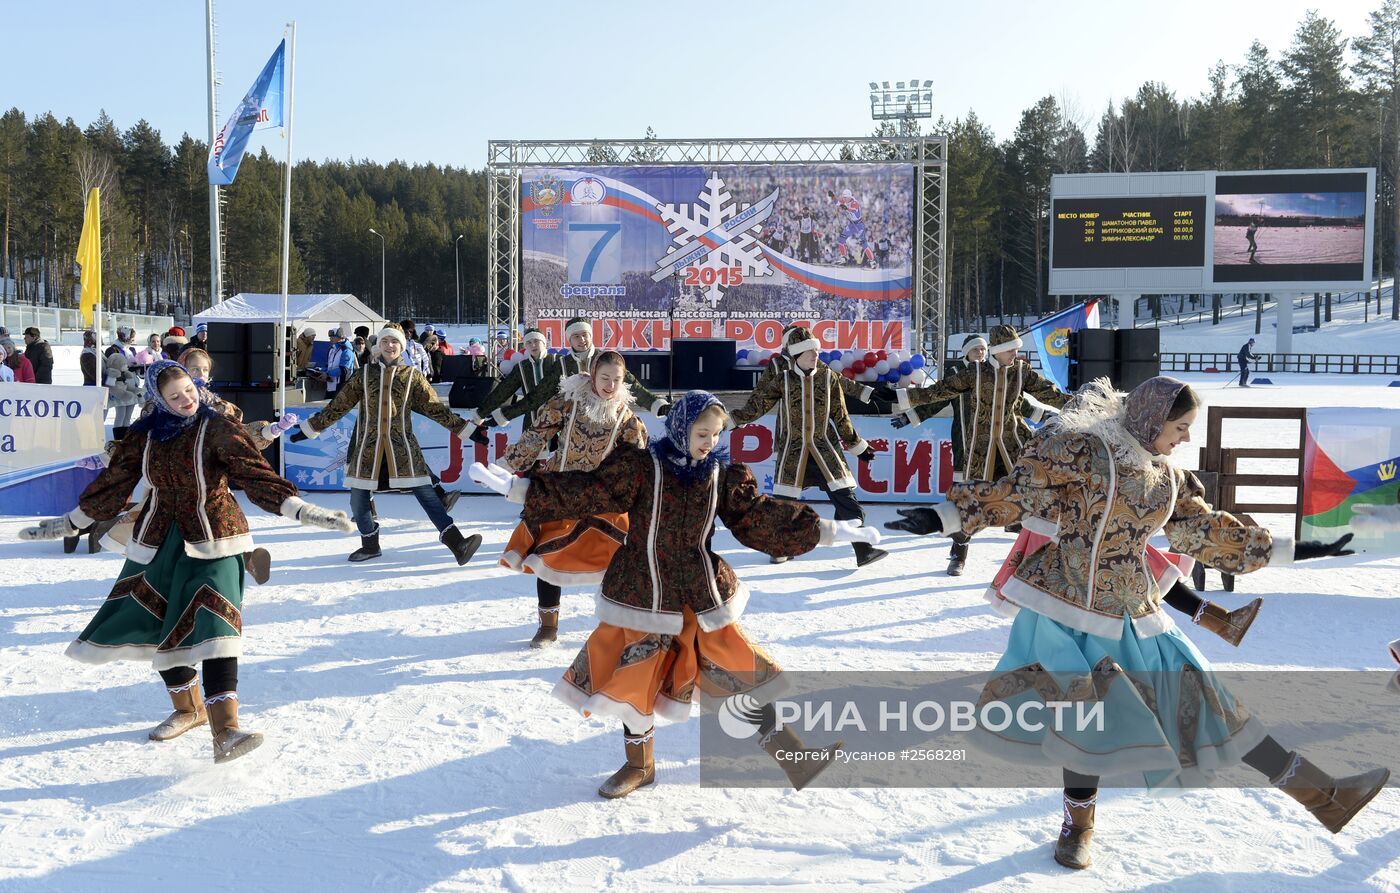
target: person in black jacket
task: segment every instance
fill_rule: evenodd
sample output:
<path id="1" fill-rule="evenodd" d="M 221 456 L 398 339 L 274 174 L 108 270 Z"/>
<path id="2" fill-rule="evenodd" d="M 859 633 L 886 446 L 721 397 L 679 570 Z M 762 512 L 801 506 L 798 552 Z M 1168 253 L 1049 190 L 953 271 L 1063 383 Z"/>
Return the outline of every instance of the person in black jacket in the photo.
<path id="1" fill-rule="evenodd" d="M 24 339 L 26 346 L 24 354 L 29 361 L 34 371 L 35 383 L 40 384 L 52 384 L 53 353 L 49 344 L 41 338 L 40 329 L 31 326 L 24 330 Z"/>
<path id="2" fill-rule="evenodd" d="M 1253 353 L 1252 346 L 1255 342 L 1255 338 L 1250 338 L 1241 348 L 1238 354 L 1238 363 L 1240 371 L 1240 378 L 1239 383 L 1241 387 L 1250 387 L 1248 382 L 1249 366 L 1249 361 L 1258 359 L 1257 355 Z"/>

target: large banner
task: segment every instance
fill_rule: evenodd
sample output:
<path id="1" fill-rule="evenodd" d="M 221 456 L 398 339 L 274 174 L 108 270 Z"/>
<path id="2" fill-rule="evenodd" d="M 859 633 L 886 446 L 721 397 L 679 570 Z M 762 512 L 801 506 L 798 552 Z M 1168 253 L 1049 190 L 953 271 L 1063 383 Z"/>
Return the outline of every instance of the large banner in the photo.
<path id="1" fill-rule="evenodd" d="M 96 472 L 73 467 L 76 460 L 102 451 L 105 441 L 104 430 L 107 390 L 99 387 L 74 387 L 0 382 L 0 502 L 6 515 L 57 515 L 73 509 L 83 488 L 96 476 Z"/>
<path id="2" fill-rule="evenodd" d="M 854 163 L 823 165 L 628 166 L 531 169 L 522 176 L 521 203 L 525 320 L 549 333 L 554 347 L 563 345 L 563 322 L 576 315 L 594 320 L 595 340 L 601 346 L 626 350 L 667 349 L 673 337 L 736 339 L 740 348 L 778 349 L 783 326 L 796 321 L 814 324 L 825 349 L 904 349 L 911 346 L 911 256 L 914 249 L 914 172 L 909 164 Z"/>
<path id="3" fill-rule="evenodd" d="M 1389 532 L 1363 525 L 1352 531 L 1353 509 L 1360 504 L 1396 506 L 1400 483 L 1400 409 L 1353 408 L 1311 408 L 1307 409 L 1302 528 L 1302 540 L 1332 540 L 1349 531 L 1356 534 L 1356 546 L 1370 551 L 1400 552 L 1400 530 Z"/>
<path id="4" fill-rule="evenodd" d="M 1031 339 L 1040 359 L 1041 373 L 1052 381 L 1061 391 L 1070 392 L 1069 375 L 1069 343 L 1071 334 L 1085 328 L 1099 328 L 1099 318 L 1097 301 L 1087 301 L 1038 321 L 1031 329 Z"/>
<path id="5" fill-rule="evenodd" d="M 857 433 L 877 450 L 877 456 L 866 464 L 846 455 L 858 481 L 858 497 L 864 502 L 927 502 L 937 500 L 952 483 L 951 417 L 935 417 L 920 425 L 894 430 L 885 417 L 854 416 Z M 520 435 L 521 422 L 517 419 L 507 426 L 491 429 L 491 447 L 461 440 L 425 418 L 414 415 L 414 431 L 429 465 L 448 487 L 474 493 L 490 492 L 471 481 L 466 472 L 471 462 L 487 463 L 500 457 Z M 287 477 L 303 490 L 343 490 L 345 456 L 356 415 L 353 411 L 315 439 L 284 444 Z M 729 446 L 734 460 L 750 465 L 764 493 L 773 493 L 773 430 L 765 424 L 752 424 L 729 432 Z M 664 421 L 648 415 L 644 419 L 653 438 L 664 434 Z M 815 487 L 805 492 L 808 499 L 825 499 Z"/>

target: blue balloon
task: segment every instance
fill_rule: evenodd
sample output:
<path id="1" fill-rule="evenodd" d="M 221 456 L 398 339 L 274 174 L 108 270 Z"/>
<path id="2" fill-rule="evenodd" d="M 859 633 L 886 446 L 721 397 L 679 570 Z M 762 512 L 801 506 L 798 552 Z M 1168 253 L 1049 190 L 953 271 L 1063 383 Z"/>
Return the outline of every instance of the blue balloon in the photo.
<path id="1" fill-rule="evenodd" d="M 900 375 L 910 375 L 914 367 L 911 361 L 904 361 L 899 364 L 898 369 Z"/>
<path id="2" fill-rule="evenodd" d="M 920 354 L 913 355 L 909 362 L 913 369 L 919 369 L 925 367 L 925 360 L 924 356 Z"/>
<path id="3" fill-rule="evenodd" d="M 742 349 L 737 351 L 736 356 L 736 360 L 741 361 L 745 360 L 747 358 L 749 351 L 746 349 Z"/>

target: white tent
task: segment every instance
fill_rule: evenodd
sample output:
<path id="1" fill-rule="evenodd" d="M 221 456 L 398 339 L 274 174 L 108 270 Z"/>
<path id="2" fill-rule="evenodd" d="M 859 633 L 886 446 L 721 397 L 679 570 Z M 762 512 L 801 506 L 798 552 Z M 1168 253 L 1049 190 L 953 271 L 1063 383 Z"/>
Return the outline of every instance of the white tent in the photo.
<path id="1" fill-rule="evenodd" d="M 385 322 L 381 316 L 350 294 L 331 294 L 325 295 L 297 294 L 288 296 L 287 322 L 296 332 L 308 326 L 315 329 L 319 340 L 325 340 L 330 327 L 340 327 L 347 336 L 358 326 L 366 326 L 376 334 Z M 245 323 L 268 322 L 279 323 L 281 319 L 281 295 L 240 293 L 209 308 L 193 317 L 194 324 L 216 322 L 240 322 Z"/>

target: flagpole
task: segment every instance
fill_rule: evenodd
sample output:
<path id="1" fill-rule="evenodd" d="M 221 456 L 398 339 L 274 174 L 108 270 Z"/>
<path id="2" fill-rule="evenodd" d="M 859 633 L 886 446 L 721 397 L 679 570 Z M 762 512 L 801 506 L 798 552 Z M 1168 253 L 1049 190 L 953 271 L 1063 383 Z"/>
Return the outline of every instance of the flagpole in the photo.
<path id="1" fill-rule="evenodd" d="M 287 375 L 291 372 L 287 365 L 290 236 L 292 152 L 295 66 L 296 22 L 289 23 L 290 33 L 287 60 L 287 88 L 285 100 L 286 165 L 285 169 L 281 272 L 281 324 L 279 332 L 279 415 L 287 411 L 286 394 Z M 285 450 L 279 447 L 279 472 L 285 475 Z"/>

